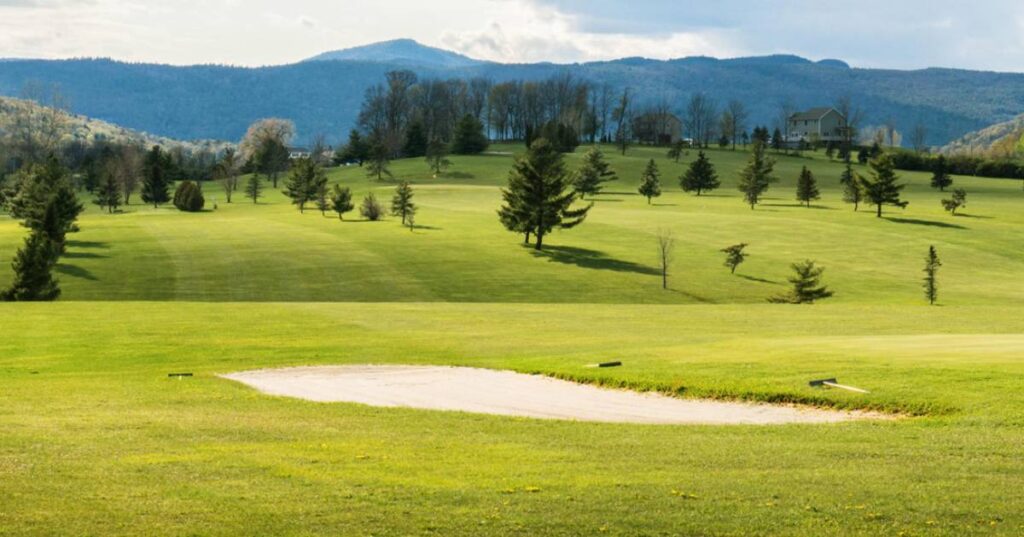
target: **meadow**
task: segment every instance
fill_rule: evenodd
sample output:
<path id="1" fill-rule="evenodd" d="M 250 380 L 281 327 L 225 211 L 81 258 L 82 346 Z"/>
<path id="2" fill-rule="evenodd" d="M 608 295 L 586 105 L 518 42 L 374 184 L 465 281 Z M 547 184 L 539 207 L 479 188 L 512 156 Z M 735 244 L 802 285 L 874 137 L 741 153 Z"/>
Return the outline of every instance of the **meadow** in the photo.
<path id="1" fill-rule="evenodd" d="M 703 197 L 680 192 L 676 179 L 695 152 L 674 164 L 658 148 L 631 148 L 624 158 L 605 148 L 620 180 L 609 185 L 582 226 L 552 235 L 538 254 L 501 227 L 495 213 L 516 146 L 493 146 L 491 155 L 452 158 L 454 167 L 435 179 L 420 159 L 392 163 L 395 178 L 413 181 L 419 210 L 413 231 L 395 222 L 341 221 L 308 208 L 303 215 L 275 191 L 255 205 L 240 194 L 228 205 L 216 184 L 205 186 L 209 211 L 192 214 L 134 204 L 115 216 L 90 207 L 57 272 L 65 295 L 55 304 L 0 304 L 0 534 L 533 535 L 781 535 L 1012 535 L 1024 532 L 1024 380 L 1024 211 L 1020 181 L 955 177 L 970 195 L 963 216 L 948 216 L 924 174 L 902 172 L 907 209 L 886 208 L 885 219 L 840 202 L 839 165 L 820 155 L 778 158 L 779 181 L 754 211 L 733 187 L 746 153 L 711 150 L 723 187 Z M 574 423 L 308 402 L 265 396 L 215 375 L 260 367 L 341 363 L 452 364 L 513 370 L 692 397 L 788 402 L 889 411 L 896 419 L 823 425 L 693 427 Z M 812 306 L 771 305 L 765 299 L 784 291 L 790 263 L 805 259 L 819 262 L 836 297 Z M 387 201 L 395 183 L 370 181 L 357 166 L 330 170 L 330 179 Z M 927 306 L 920 285 L 927 246 L 935 244 L 942 260 L 939 306 Z M 661 289 L 654 235 L 670 228 L 678 242 L 667 291 Z M 664 195 L 649 206 L 636 192 L 641 169 L 651 157 L 661 166 Z M 806 209 L 793 200 L 797 173 L 804 164 L 816 172 L 823 198 Z M 0 260 L 12 256 L 24 232 L 15 221 L 0 218 Z M 827 376 L 871 390 L 866 395 L 809 388 L 806 381 Z M 745 241 L 751 256 L 732 276 L 719 249 Z M 599 370 L 584 366 L 607 358 L 624 361 L 622 368 Z M 166 374 L 186 371 L 196 376 L 177 381 Z"/>

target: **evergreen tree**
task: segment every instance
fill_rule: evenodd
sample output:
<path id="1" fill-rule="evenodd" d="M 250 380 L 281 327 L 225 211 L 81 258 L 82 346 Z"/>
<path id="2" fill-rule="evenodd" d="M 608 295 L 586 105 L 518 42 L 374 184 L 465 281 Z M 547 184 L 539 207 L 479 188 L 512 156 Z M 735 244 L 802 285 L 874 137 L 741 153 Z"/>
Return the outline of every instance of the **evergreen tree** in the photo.
<path id="1" fill-rule="evenodd" d="M 106 208 L 110 214 L 113 214 L 117 208 L 121 205 L 121 198 L 119 190 L 119 186 L 114 175 L 110 173 L 104 172 L 102 179 L 97 189 L 96 195 L 94 202 L 102 208 Z"/>
<path id="2" fill-rule="evenodd" d="M 245 189 L 246 196 L 252 200 L 254 204 L 258 203 L 259 198 L 261 198 L 263 188 L 259 173 L 253 173 L 247 181 Z"/>
<path id="3" fill-rule="evenodd" d="M 967 194 L 965 189 L 959 188 L 953 190 L 952 199 L 945 199 L 941 200 L 942 205 L 946 211 L 950 212 L 954 216 L 957 210 L 966 206 L 966 198 Z"/>
<path id="4" fill-rule="evenodd" d="M 275 137 L 267 137 L 258 148 L 254 157 L 256 169 L 260 174 L 267 176 L 271 179 L 273 188 L 277 188 L 279 174 L 287 169 L 289 157 L 289 151 L 282 141 Z"/>
<path id="5" fill-rule="evenodd" d="M 648 204 L 651 204 L 651 198 L 660 197 L 661 193 L 660 175 L 654 159 L 650 159 L 641 177 L 641 184 L 638 190 L 640 194 L 647 198 Z"/>
<path id="6" fill-rule="evenodd" d="M 150 151 L 146 153 L 143 162 L 143 178 L 141 192 L 141 198 L 146 203 L 152 203 L 155 209 L 160 204 L 170 201 L 170 188 L 171 184 L 169 171 L 170 165 L 170 156 L 163 152 L 159 146 L 154 145 Z"/>
<path id="7" fill-rule="evenodd" d="M 946 159 L 944 155 L 939 155 L 935 160 L 933 166 L 933 175 L 931 179 L 931 187 L 943 191 L 954 183 L 949 173 Z"/>
<path id="8" fill-rule="evenodd" d="M 900 193 L 905 186 L 896 182 L 900 179 L 895 173 L 894 164 L 891 155 L 885 154 L 870 162 L 871 178 L 865 178 L 863 182 L 864 192 L 864 199 L 877 206 L 876 217 L 881 217 L 883 205 L 889 204 L 903 208 L 907 206 L 908 202 L 900 200 Z"/>
<path id="9" fill-rule="evenodd" d="M 451 165 L 451 161 L 447 158 L 448 150 L 447 144 L 435 139 L 428 144 L 426 150 L 426 160 L 435 178 Z"/>
<path id="10" fill-rule="evenodd" d="M 743 263 L 748 255 L 743 251 L 748 245 L 744 243 L 733 245 L 721 250 L 726 256 L 725 266 L 729 267 L 732 273 L 734 274 L 739 265 Z"/>
<path id="11" fill-rule="evenodd" d="M 389 167 L 390 161 L 390 156 L 386 145 L 380 140 L 374 140 L 369 149 L 368 154 L 366 170 L 367 176 L 375 178 L 379 181 L 382 181 L 384 176 L 392 177 Z"/>
<path id="12" fill-rule="evenodd" d="M 57 248 L 42 232 L 34 231 L 25 240 L 23 247 L 19 249 L 12 264 L 14 275 L 14 279 L 10 287 L 0 293 L 0 300 L 7 301 L 51 301 L 57 299 L 61 292 L 57 282 L 52 275 L 52 270 L 59 255 Z"/>
<path id="13" fill-rule="evenodd" d="M 174 194 L 173 201 L 174 206 L 181 211 L 190 212 L 197 212 L 202 210 L 205 204 L 205 200 L 200 185 L 195 182 L 186 180 L 180 183 Z"/>
<path id="14" fill-rule="evenodd" d="M 573 184 L 575 190 L 583 200 L 586 195 L 595 195 L 600 193 L 603 183 L 617 180 L 617 176 L 604 158 L 603 154 L 597 146 L 592 146 L 583 157 L 581 165 L 574 179 Z"/>
<path id="15" fill-rule="evenodd" d="M 331 208 L 330 200 L 325 176 L 325 181 L 317 185 L 315 194 L 316 208 L 320 211 L 322 216 L 325 216 L 327 210 Z"/>
<path id="16" fill-rule="evenodd" d="M 759 141 L 755 141 L 753 147 L 751 155 L 747 164 L 741 171 L 737 187 L 744 195 L 744 199 L 753 210 L 760 198 L 777 179 L 772 175 L 774 168 L 775 161 L 765 154 L 765 145 Z"/>
<path id="17" fill-rule="evenodd" d="M 369 144 L 356 129 L 352 129 L 349 134 L 348 142 L 336 152 L 334 159 L 336 164 L 343 164 L 355 162 L 362 166 L 364 161 L 368 159 L 369 149 Z"/>
<path id="18" fill-rule="evenodd" d="M 862 146 L 858 151 L 857 158 L 858 162 L 863 165 L 868 163 L 870 159 L 870 155 L 868 149 Z"/>
<path id="19" fill-rule="evenodd" d="M 929 249 L 924 270 L 925 274 L 924 285 L 925 296 L 930 305 L 934 305 L 938 298 L 937 273 L 942 264 L 937 255 L 936 247 L 933 244 Z"/>
<path id="20" fill-rule="evenodd" d="M 304 212 L 304 206 L 308 202 L 316 199 L 317 193 L 321 188 L 326 189 L 327 177 L 322 168 L 311 159 L 304 158 L 296 161 L 293 167 L 289 178 L 285 186 L 285 193 L 299 209 L 300 213 Z"/>
<path id="21" fill-rule="evenodd" d="M 714 166 L 707 157 L 704 151 L 699 151 L 697 159 L 690 163 L 688 170 L 680 177 L 680 186 L 684 192 L 691 192 L 695 191 L 699 197 L 704 192 L 711 191 L 717 189 L 720 185 Z"/>
<path id="22" fill-rule="evenodd" d="M 456 125 L 452 142 L 452 153 L 460 155 L 472 155 L 481 153 L 486 150 L 489 145 L 482 123 L 472 114 L 465 114 Z"/>
<path id="23" fill-rule="evenodd" d="M 808 260 L 801 263 L 796 263 L 791 265 L 796 275 L 787 279 L 793 286 L 791 293 L 769 299 L 769 302 L 799 304 L 810 303 L 833 296 L 833 292 L 825 286 L 819 284 L 824 268 L 816 267 L 813 261 Z"/>
<path id="24" fill-rule="evenodd" d="M 507 229 L 514 232 L 525 233 L 528 241 L 531 233 L 536 237 L 535 250 L 543 249 L 543 238 L 556 228 L 569 229 L 583 222 L 592 205 L 576 209 L 571 208 L 577 197 L 570 185 L 562 154 L 558 152 L 542 137 L 533 142 L 525 155 L 516 158 L 509 176 L 507 188 L 502 191 L 504 203 L 499 212 L 500 219 Z"/>
<path id="25" fill-rule="evenodd" d="M 816 179 L 811 171 L 805 165 L 798 178 L 796 190 L 796 199 L 806 204 L 807 207 L 810 207 L 810 202 L 820 199 L 820 193 L 818 189 Z"/>
<path id="26" fill-rule="evenodd" d="M 840 184 L 842 188 L 843 201 L 854 204 L 855 211 L 859 209 L 859 204 L 863 198 L 863 189 L 862 180 L 859 175 L 853 172 L 851 163 L 847 161 L 843 172 L 840 177 Z"/>
<path id="27" fill-rule="evenodd" d="M 415 213 L 416 207 L 412 200 L 414 194 L 411 186 L 407 181 L 403 181 L 397 185 L 392 201 L 391 215 L 401 216 L 403 226 L 407 224 L 408 216 Z"/>
<path id="28" fill-rule="evenodd" d="M 783 134 L 780 129 L 776 128 L 773 133 L 771 139 L 771 144 L 773 149 L 778 152 L 782 150 L 784 146 Z"/>
<path id="29" fill-rule="evenodd" d="M 340 220 L 343 220 L 344 213 L 352 211 L 354 208 L 351 191 L 348 187 L 342 187 L 338 184 L 335 184 L 331 196 L 331 209 L 337 213 Z"/>
<path id="30" fill-rule="evenodd" d="M 677 164 L 683 155 L 685 151 L 686 143 L 682 139 L 673 143 L 670 148 L 667 154 L 668 158 L 674 160 Z"/>
<path id="31" fill-rule="evenodd" d="M 406 132 L 406 136 L 402 151 L 403 157 L 410 158 L 422 157 L 426 155 L 427 147 L 427 138 L 423 123 L 418 120 L 411 122 Z"/>

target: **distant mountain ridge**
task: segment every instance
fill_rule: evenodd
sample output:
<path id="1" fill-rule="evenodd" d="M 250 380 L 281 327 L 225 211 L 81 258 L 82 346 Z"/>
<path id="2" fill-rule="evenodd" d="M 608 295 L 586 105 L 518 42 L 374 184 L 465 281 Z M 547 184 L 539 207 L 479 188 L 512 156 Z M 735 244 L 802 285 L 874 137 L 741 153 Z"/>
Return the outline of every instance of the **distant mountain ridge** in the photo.
<path id="1" fill-rule="evenodd" d="M 208 65 L 182 66 L 125 63 L 100 59 L 48 60 L 13 60 L 0 63 L 0 95 L 18 95 L 28 80 L 58 85 L 71 100 L 73 111 L 130 128 L 179 139 L 239 139 L 252 121 L 264 117 L 285 117 L 296 122 L 300 144 L 323 132 L 333 141 L 343 139 L 348 129 L 354 126 L 366 88 L 382 82 L 389 69 L 412 69 L 420 78 L 457 78 L 484 77 L 493 81 L 534 80 L 565 74 L 614 88 L 632 87 L 638 108 L 666 99 L 680 117 L 691 94 L 702 91 L 721 105 L 733 99 L 748 105 L 750 124 L 776 125 L 783 101 L 799 109 L 832 105 L 840 96 L 847 95 L 864 111 L 863 125 L 880 125 L 891 121 L 906 134 L 919 122 L 928 130 L 927 144 L 940 147 L 970 132 L 1007 120 L 1024 112 L 1024 74 L 938 69 L 907 71 L 853 68 L 838 60 L 813 61 L 790 55 L 723 59 L 692 57 L 665 61 L 639 58 L 572 64 L 505 64 L 481 61 L 404 39 L 324 54 L 296 64 L 253 68 Z"/>
<path id="2" fill-rule="evenodd" d="M 396 39 L 362 46 L 327 52 L 318 55 L 304 60 L 305 62 L 318 61 L 351 61 L 396 63 L 449 68 L 468 67 L 486 63 L 451 51 L 427 46 L 410 39 Z"/>
<path id="3" fill-rule="evenodd" d="M 946 145 L 940 150 L 944 153 L 953 154 L 959 153 L 976 154 L 983 154 L 991 152 L 997 144 L 1010 142 L 1012 146 L 1024 150 L 1024 113 L 1008 121 L 998 123 L 982 129 L 968 133 Z"/>

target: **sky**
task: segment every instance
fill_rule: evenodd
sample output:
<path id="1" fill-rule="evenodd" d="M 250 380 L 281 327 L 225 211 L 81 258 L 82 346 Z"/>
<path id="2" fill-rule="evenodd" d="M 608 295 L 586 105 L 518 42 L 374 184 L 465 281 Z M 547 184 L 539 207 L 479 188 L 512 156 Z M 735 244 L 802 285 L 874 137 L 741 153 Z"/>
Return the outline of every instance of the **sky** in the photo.
<path id="1" fill-rule="evenodd" d="M 326 51 L 404 37 L 481 59 L 504 62 L 578 62 L 636 56 L 661 59 L 703 55 L 721 58 L 786 53 L 814 59 L 839 58 L 857 67 L 908 69 L 939 67 L 1024 72 L 1024 0 L 860 0 L 854 3 L 813 0 L 698 0 L 359 0 L 0 0 L 0 58 L 108 57 L 128 61 L 182 64 L 270 65 L 292 63 Z"/>

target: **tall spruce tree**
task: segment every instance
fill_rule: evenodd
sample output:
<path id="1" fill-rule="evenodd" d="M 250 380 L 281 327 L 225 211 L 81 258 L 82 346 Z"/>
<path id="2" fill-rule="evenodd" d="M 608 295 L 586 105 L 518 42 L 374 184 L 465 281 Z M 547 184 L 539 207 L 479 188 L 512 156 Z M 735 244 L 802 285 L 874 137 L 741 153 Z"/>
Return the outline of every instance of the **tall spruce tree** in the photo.
<path id="1" fill-rule="evenodd" d="M 502 190 L 504 204 L 499 211 L 499 216 L 505 227 L 511 231 L 525 234 L 528 242 L 531 233 L 536 237 L 535 249 L 542 250 L 544 237 L 555 229 L 571 229 L 584 221 L 592 205 L 573 209 L 573 205 L 576 200 L 576 192 L 570 188 L 569 175 L 565 167 L 563 156 L 546 139 L 540 138 L 532 143 L 526 154 L 516 158 L 509 176 L 507 188 Z"/>
<path id="2" fill-rule="evenodd" d="M 905 186 L 897 182 L 899 178 L 895 173 L 895 167 L 891 155 L 883 154 L 869 163 L 871 177 L 864 179 L 863 183 L 865 199 L 877 207 L 876 216 L 880 218 L 882 214 L 883 205 L 892 205 L 904 208 L 909 203 L 900 199 L 900 193 Z"/>
<path id="3" fill-rule="evenodd" d="M 170 156 L 162 151 L 160 146 L 155 145 L 146 154 L 143 161 L 143 178 L 141 190 L 141 198 L 146 203 L 152 203 L 154 208 L 171 200 L 170 191 L 171 184 L 170 175 Z"/>
<path id="4" fill-rule="evenodd" d="M 647 199 L 648 204 L 651 204 L 652 198 L 661 197 L 660 173 L 654 159 L 650 159 L 641 177 L 641 183 L 638 192 Z"/>
<path id="5" fill-rule="evenodd" d="M 952 185 L 953 181 L 949 173 L 946 159 L 944 155 L 939 155 L 933 162 L 933 174 L 931 180 L 931 187 L 943 191 Z"/>
<path id="6" fill-rule="evenodd" d="M 402 224 L 407 225 L 410 215 L 415 215 L 416 207 L 412 200 L 414 194 L 411 186 L 407 181 L 403 181 L 397 185 L 394 195 L 392 199 L 391 215 L 401 216 Z"/>
<path id="7" fill-rule="evenodd" d="M 924 285 L 925 296 L 930 305 L 934 305 L 938 297 L 937 273 L 942 264 L 937 254 L 937 250 L 933 244 L 929 249 L 926 259 Z"/>
<path id="8" fill-rule="evenodd" d="M 299 207 L 300 213 L 304 212 L 304 207 L 307 202 L 315 200 L 319 189 L 326 186 L 327 178 L 323 169 L 314 160 L 307 158 L 296 160 L 286 185 L 284 193 L 291 199 L 293 204 Z"/>
<path id="9" fill-rule="evenodd" d="M 110 173 L 104 172 L 100 183 L 96 191 L 96 195 L 94 202 L 102 208 L 106 208 L 111 215 L 121 205 L 121 198 L 119 190 L 119 186 L 114 175 Z"/>
<path id="10" fill-rule="evenodd" d="M 253 173 L 247 181 L 245 189 L 246 196 L 252 200 L 255 205 L 262 196 L 263 187 L 259 173 Z"/>
<path id="11" fill-rule="evenodd" d="M 821 276 L 825 268 L 816 267 L 814 261 L 808 260 L 801 263 L 795 263 L 791 265 L 795 275 L 787 279 L 793 286 L 792 291 L 788 294 L 770 298 L 768 302 L 798 304 L 811 303 L 834 295 L 826 286 L 820 284 Z"/>
<path id="12" fill-rule="evenodd" d="M 455 126 L 452 143 L 452 153 L 459 155 L 470 155 L 482 153 L 489 146 L 489 142 L 485 133 L 483 125 L 476 117 L 471 114 L 465 114 Z"/>
<path id="13" fill-rule="evenodd" d="M 605 182 L 617 180 L 617 176 L 611 169 L 603 154 L 597 146 L 593 146 L 584 154 L 581 165 L 577 172 L 573 182 L 574 188 L 582 200 L 588 195 L 595 195 L 600 193 Z"/>
<path id="14" fill-rule="evenodd" d="M 10 287 L 0 293 L 0 299 L 7 301 L 51 301 L 57 299 L 61 292 L 57 282 L 52 275 L 53 268 L 59 255 L 56 245 L 51 242 L 44 233 L 37 231 L 32 231 L 26 239 L 22 248 L 18 250 L 12 264 L 14 279 Z"/>
<path id="15" fill-rule="evenodd" d="M 700 151 L 696 160 L 690 163 L 689 167 L 685 173 L 680 177 L 680 185 L 683 191 L 688 192 L 695 192 L 699 196 L 704 192 L 708 192 L 716 189 L 720 186 L 720 182 L 716 173 L 714 166 L 707 157 L 704 151 Z"/>
<path id="16" fill-rule="evenodd" d="M 427 145 L 427 138 L 422 121 L 414 120 L 409 126 L 406 132 L 406 137 L 402 149 L 402 155 L 407 158 L 411 158 L 422 157 L 426 155 Z"/>
<path id="17" fill-rule="evenodd" d="M 811 171 L 804 165 L 798 178 L 796 190 L 796 199 L 810 208 L 810 202 L 820 199 L 820 193 L 818 189 L 816 179 Z"/>
<path id="18" fill-rule="evenodd" d="M 778 180 L 772 175 L 775 161 L 766 155 L 765 144 L 758 139 L 753 145 L 751 155 L 745 167 L 741 170 L 737 187 L 744 195 L 744 199 L 753 209 L 760 200 L 761 196 L 766 192 L 771 184 Z"/>
<path id="19" fill-rule="evenodd" d="M 857 211 L 863 198 L 863 187 L 861 177 L 854 173 L 850 162 L 846 160 L 845 168 L 840 177 L 840 183 L 842 190 L 843 202 L 854 204 L 854 210 Z"/>

